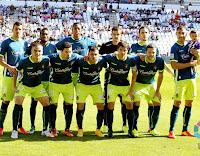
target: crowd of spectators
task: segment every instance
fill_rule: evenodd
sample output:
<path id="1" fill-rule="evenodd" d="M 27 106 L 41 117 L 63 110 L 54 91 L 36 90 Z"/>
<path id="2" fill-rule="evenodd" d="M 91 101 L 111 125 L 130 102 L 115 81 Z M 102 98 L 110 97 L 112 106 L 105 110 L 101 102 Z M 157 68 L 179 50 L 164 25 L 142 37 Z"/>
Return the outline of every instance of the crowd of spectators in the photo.
<path id="1" fill-rule="evenodd" d="M 56 42 L 68 36 L 72 36 L 71 26 L 73 22 L 81 22 L 83 29 L 83 36 L 87 36 L 99 40 L 104 39 L 105 35 L 109 40 L 110 36 L 107 33 L 111 31 L 111 27 L 109 22 L 110 10 L 113 6 L 101 5 L 100 6 L 100 2 L 96 7 L 92 2 L 90 13 L 86 12 L 88 6 L 86 2 L 84 2 L 84 9 L 80 10 L 79 6 L 73 7 L 66 7 L 58 8 L 55 6 L 49 6 L 48 2 L 44 2 L 41 7 L 31 6 L 26 5 L 23 7 L 19 7 L 16 12 L 14 6 L 0 6 L 0 35 L 1 41 L 9 36 L 10 16 L 13 16 L 13 13 L 19 17 L 17 18 L 24 23 L 24 29 L 23 38 L 27 40 L 29 43 L 38 38 L 39 36 L 39 32 L 42 27 L 47 27 L 51 30 L 50 33 L 50 39 L 52 42 Z M 159 34 L 162 32 L 166 33 L 171 32 L 176 29 L 177 25 L 183 25 L 190 29 L 194 28 L 195 23 L 200 23 L 200 11 L 196 11 L 190 12 L 187 10 L 184 12 L 178 13 L 180 12 L 172 10 L 167 13 L 164 7 L 159 9 L 152 5 L 152 7 L 146 10 L 145 8 L 144 10 L 138 9 L 133 11 L 127 8 L 119 8 L 114 11 L 117 11 L 118 21 L 118 25 L 123 28 L 123 35 L 126 36 L 126 35 L 131 36 L 134 40 L 138 40 L 138 28 L 142 25 L 147 25 L 151 33 L 150 38 L 152 40 L 159 40 Z"/>

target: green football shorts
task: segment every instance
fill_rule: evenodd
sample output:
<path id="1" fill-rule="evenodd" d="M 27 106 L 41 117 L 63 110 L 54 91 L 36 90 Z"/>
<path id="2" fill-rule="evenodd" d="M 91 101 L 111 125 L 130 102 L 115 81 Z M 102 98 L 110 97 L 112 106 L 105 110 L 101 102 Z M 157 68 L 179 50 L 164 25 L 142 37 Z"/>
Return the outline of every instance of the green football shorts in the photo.
<path id="1" fill-rule="evenodd" d="M 76 96 L 77 94 L 77 103 L 85 103 L 86 99 L 88 95 L 92 95 L 91 96 L 93 100 L 93 104 L 100 103 L 104 103 L 104 98 L 102 89 L 100 84 L 94 85 L 86 85 L 81 83 L 77 83 Z"/>
<path id="2" fill-rule="evenodd" d="M 49 85 L 49 90 L 50 102 L 51 104 L 58 103 L 59 95 L 61 93 L 63 95 L 64 101 L 70 104 L 73 104 L 74 94 L 74 88 L 73 83 L 65 84 L 59 84 L 50 82 Z"/>

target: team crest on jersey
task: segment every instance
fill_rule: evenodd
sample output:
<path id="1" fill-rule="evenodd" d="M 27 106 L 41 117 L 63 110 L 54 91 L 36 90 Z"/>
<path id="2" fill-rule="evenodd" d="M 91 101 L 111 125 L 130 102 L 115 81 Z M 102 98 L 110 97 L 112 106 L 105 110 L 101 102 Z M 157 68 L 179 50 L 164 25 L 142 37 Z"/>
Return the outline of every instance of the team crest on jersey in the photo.
<path id="1" fill-rule="evenodd" d="M 6 95 L 6 94 L 4 94 L 3 96 L 5 99 Z M 16 91 L 16 93 L 17 93 L 17 92 Z"/>
<path id="2" fill-rule="evenodd" d="M 128 68 L 128 64 L 127 65 L 126 63 L 125 68 Z"/>
<path id="3" fill-rule="evenodd" d="M 79 96 L 78 97 L 77 95 L 76 100 L 79 100 Z"/>
<path id="4" fill-rule="evenodd" d="M 110 96 L 108 96 L 108 99 L 110 99 Z"/>
<path id="5" fill-rule="evenodd" d="M 71 62 L 70 64 L 72 67 L 73 62 Z"/>
<path id="6" fill-rule="evenodd" d="M 98 72 L 100 69 L 100 67 L 98 67 Z"/>
<path id="7" fill-rule="evenodd" d="M 178 96 L 180 95 L 176 94 L 176 98 L 178 98 Z"/>
<path id="8" fill-rule="evenodd" d="M 84 45 L 85 44 L 83 40 L 82 45 Z"/>
<path id="9" fill-rule="evenodd" d="M 157 68 L 157 66 L 154 66 L 155 71 Z"/>
<path id="10" fill-rule="evenodd" d="M 52 52 L 50 48 L 49 52 L 51 55 Z"/>
<path id="11" fill-rule="evenodd" d="M 42 64 L 42 69 L 44 69 L 44 64 Z"/>

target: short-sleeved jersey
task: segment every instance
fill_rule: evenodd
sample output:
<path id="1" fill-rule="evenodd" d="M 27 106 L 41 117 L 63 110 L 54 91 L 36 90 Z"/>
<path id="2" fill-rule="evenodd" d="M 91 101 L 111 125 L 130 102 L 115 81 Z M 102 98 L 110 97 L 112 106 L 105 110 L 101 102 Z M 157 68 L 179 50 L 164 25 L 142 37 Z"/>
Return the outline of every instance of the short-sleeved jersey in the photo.
<path id="1" fill-rule="evenodd" d="M 67 84 L 72 82 L 71 71 L 72 71 L 72 67 L 74 63 L 77 59 L 81 57 L 81 56 L 75 53 L 72 53 L 71 57 L 67 60 L 63 60 L 60 53 L 55 54 L 49 55 L 51 65 L 52 69 L 51 75 L 50 78 L 50 82 L 51 82 L 59 84 Z"/>
<path id="2" fill-rule="evenodd" d="M 19 82 L 26 86 L 30 87 L 34 87 L 40 85 L 41 83 L 41 76 L 45 70 L 45 67 L 48 67 L 49 63 L 49 58 L 46 56 L 42 56 L 42 58 L 40 62 L 36 63 L 33 62 L 31 58 L 31 56 L 30 56 L 20 60 L 20 62 L 16 65 L 16 69 L 19 71 L 22 70 L 22 77 L 21 77 Z"/>
<path id="3" fill-rule="evenodd" d="M 108 64 L 109 64 L 109 69 L 111 73 L 110 79 L 109 80 L 109 84 L 111 84 L 119 86 L 129 86 L 130 84 L 128 79 L 127 78 L 131 67 L 132 68 L 136 68 L 136 62 L 133 56 L 127 55 L 127 58 L 124 60 L 119 60 L 118 55 L 114 56 L 110 54 L 109 54 L 105 56 L 103 56 Z"/>
<path id="4" fill-rule="evenodd" d="M 26 41 L 21 39 L 21 40 L 18 41 L 11 38 L 4 40 L 1 45 L 1 46 L 0 56 L 3 56 L 5 60 L 6 63 L 12 66 L 16 66 L 16 65 L 20 60 L 24 58 L 27 47 L 27 43 Z M 4 69 L 4 71 L 3 75 L 6 76 L 12 77 L 12 76 L 8 70 L 9 69 Z"/>
<path id="5" fill-rule="evenodd" d="M 131 53 L 135 54 L 140 53 L 144 53 L 145 54 L 146 49 L 147 45 L 142 45 L 139 43 L 135 43 L 131 45 Z M 154 44 L 156 46 L 157 50 L 157 56 L 161 55 L 160 54 L 158 47 Z M 149 44 L 151 44 L 150 42 Z"/>
<path id="6" fill-rule="evenodd" d="M 157 71 L 162 72 L 164 71 L 164 60 L 162 58 L 158 57 L 156 57 L 154 62 L 150 63 L 147 62 L 146 57 L 145 56 L 145 61 L 142 61 L 139 56 L 136 56 L 135 58 L 137 66 L 137 70 L 138 72 L 136 82 L 144 84 L 150 84 L 155 82 L 155 75 Z"/>
<path id="7" fill-rule="evenodd" d="M 56 46 L 50 43 L 48 43 L 48 44 L 43 46 L 43 55 L 46 55 L 47 56 L 54 53 L 57 53 Z M 44 81 L 49 81 L 50 69 L 49 68 L 45 68 L 45 70 L 41 77 L 41 80 Z M 26 56 L 32 55 L 31 54 L 31 50 L 32 46 L 29 46 L 26 51 Z"/>
<path id="8" fill-rule="evenodd" d="M 84 59 L 83 58 L 78 60 L 75 62 L 75 66 L 79 68 L 79 74 L 78 83 L 81 83 L 87 85 L 93 85 L 100 84 L 100 72 L 104 66 L 106 69 L 107 65 L 105 61 L 102 57 L 99 57 L 97 63 L 95 64 L 91 64 L 88 62 L 84 61 Z"/>
<path id="9" fill-rule="evenodd" d="M 72 37 L 67 37 L 65 38 L 56 44 L 57 49 L 60 50 L 61 50 L 62 45 L 64 42 L 68 42 L 72 44 L 72 52 L 75 53 L 79 54 L 79 55 L 83 56 L 87 55 L 87 51 L 89 46 L 96 46 L 97 44 L 98 43 L 94 40 L 87 37 L 81 37 L 81 39 L 80 40 L 76 40 Z"/>
<path id="10" fill-rule="evenodd" d="M 113 45 L 112 41 L 110 41 L 102 45 L 99 51 L 99 54 L 103 55 L 104 54 L 110 54 L 115 52 L 116 50 L 117 52 L 117 45 Z"/>
<path id="11" fill-rule="evenodd" d="M 172 55 L 171 61 L 175 61 L 181 63 L 186 63 L 190 62 L 190 61 L 193 56 L 189 51 L 188 53 L 188 44 L 184 45 L 178 44 L 180 43 L 175 43 L 171 48 L 171 57 Z M 187 79 L 191 79 L 196 77 L 196 75 L 193 71 L 192 67 L 188 67 L 183 69 L 178 69 L 174 70 L 175 76 L 175 81 L 183 80 Z M 196 58 L 197 57 L 193 58 L 196 59 Z"/>

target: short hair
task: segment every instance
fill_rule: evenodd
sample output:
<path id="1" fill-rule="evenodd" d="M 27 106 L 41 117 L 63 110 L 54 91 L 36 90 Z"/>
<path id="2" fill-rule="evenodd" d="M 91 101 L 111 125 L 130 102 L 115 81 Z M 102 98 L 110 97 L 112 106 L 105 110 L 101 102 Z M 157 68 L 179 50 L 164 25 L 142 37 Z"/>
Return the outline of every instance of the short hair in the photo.
<path id="1" fill-rule="evenodd" d="M 156 53 L 157 51 L 157 47 L 153 44 L 149 44 L 148 46 L 147 44 L 146 51 L 151 48 L 152 48 L 156 49 Z"/>
<path id="2" fill-rule="evenodd" d="M 61 47 L 61 50 L 64 50 L 64 48 L 71 48 L 73 46 L 68 42 L 64 42 Z"/>
<path id="3" fill-rule="evenodd" d="M 42 32 L 46 30 L 49 31 L 48 28 L 44 27 L 46 28 L 43 28 L 40 32 L 41 35 L 42 33 Z"/>
<path id="4" fill-rule="evenodd" d="M 42 45 L 40 42 L 36 42 L 31 45 L 32 46 L 31 50 L 33 47 L 39 46 L 43 46 Z"/>
<path id="5" fill-rule="evenodd" d="M 75 22 L 72 27 L 73 29 L 76 25 L 80 25 L 80 26 L 82 25 L 78 22 Z"/>
<path id="6" fill-rule="evenodd" d="M 141 26 L 139 29 L 139 34 L 141 30 L 142 29 L 146 29 L 144 28 L 148 29 L 149 33 L 150 32 L 149 28 L 146 26 Z"/>
<path id="7" fill-rule="evenodd" d="M 199 31 L 197 30 L 192 30 L 191 29 L 190 34 L 194 33 L 199 34 Z"/>
<path id="8" fill-rule="evenodd" d="M 129 47 L 130 48 L 128 43 L 125 41 L 120 41 L 118 44 L 117 49 L 120 47 L 124 47 L 128 49 L 129 51 Z"/>
<path id="9" fill-rule="evenodd" d="M 90 46 L 88 47 L 89 51 L 89 52 L 94 51 L 99 49 L 95 46 Z"/>
<path id="10" fill-rule="evenodd" d="M 186 30 L 187 29 L 183 26 L 181 25 L 177 27 L 176 31 L 184 29 Z"/>
<path id="11" fill-rule="evenodd" d="M 14 28 L 16 24 L 18 26 L 22 25 L 22 22 L 18 21 L 13 24 L 13 28 Z"/>
<path id="12" fill-rule="evenodd" d="M 121 31 L 121 28 L 117 26 L 115 26 L 112 28 L 112 32 L 115 31 Z"/>

